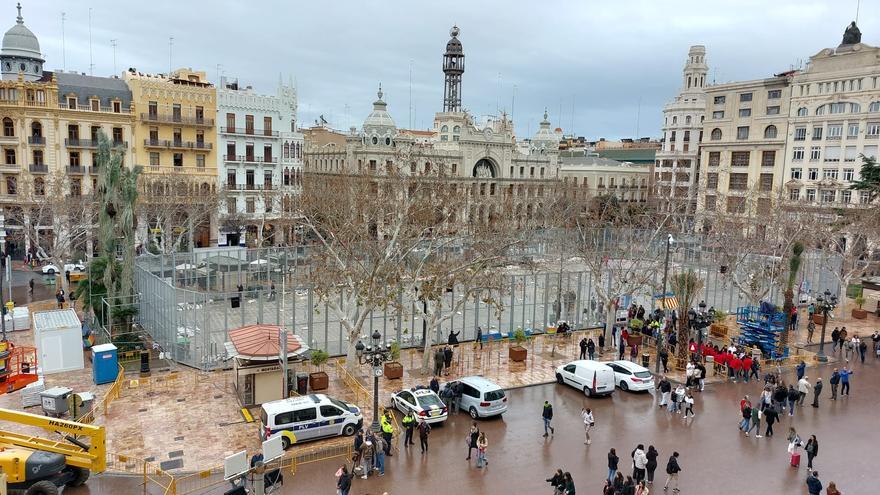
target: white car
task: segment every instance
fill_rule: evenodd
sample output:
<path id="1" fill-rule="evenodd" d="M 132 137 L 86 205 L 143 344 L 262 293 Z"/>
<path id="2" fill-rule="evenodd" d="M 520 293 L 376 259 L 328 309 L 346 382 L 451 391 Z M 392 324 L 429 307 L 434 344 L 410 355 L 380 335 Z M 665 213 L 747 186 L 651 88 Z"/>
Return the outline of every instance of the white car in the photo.
<path id="1" fill-rule="evenodd" d="M 391 395 L 391 405 L 405 414 L 410 411 L 416 416 L 422 419 L 429 424 L 444 422 L 448 416 L 448 409 L 436 393 L 429 389 L 417 389 L 413 390 L 401 390 Z"/>
<path id="2" fill-rule="evenodd" d="M 64 265 L 64 269 L 63 272 L 84 272 L 86 268 L 83 263 L 69 263 Z M 48 264 L 41 267 L 41 269 L 43 274 L 53 275 L 57 273 L 62 273 L 58 269 L 56 265 L 52 264 Z"/>
<path id="3" fill-rule="evenodd" d="M 607 363 L 608 366 L 614 370 L 615 378 L 615 385 L 624 391 L 640 391 L 651 390 L 655 388 L 654 378 L 649 370 L 641 366 L 626 360 L 619 360 Z"/>
<path id="4" fill-rule="evenodd" d="M 577 360 L 556 368 L 555 373 L 557 383 L 571 386 L 583 392 L 588 397 L 611 395 L 615 389 L 615 372 L 603 362 L 591 360 Z"/>

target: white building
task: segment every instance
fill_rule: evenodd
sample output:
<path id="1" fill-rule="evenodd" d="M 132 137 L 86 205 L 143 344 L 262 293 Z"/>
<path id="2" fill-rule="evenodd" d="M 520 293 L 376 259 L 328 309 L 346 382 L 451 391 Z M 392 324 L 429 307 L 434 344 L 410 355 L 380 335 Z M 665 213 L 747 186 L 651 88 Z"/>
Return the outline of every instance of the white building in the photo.
<path id="1" fill-rule="evenodd" d="M 296 127 L 297 98 L 294 84 L 284 85 L 280 79 L 276 95 L 257 94 L 250 86 L 240 87 L 237 81 L 228 81 L 223 77 L 217 92 L 218 112 L 218 169 L 220 190 L 224 191 L 225 208 L 221 212 L 218 245 L 223 246 L 259 246 L 284 244 L 290 235 L 289 225 L 279 225 L 282 209 L 291 209 L 301 185 L 303 137 Z"/>
<path id="2" fill-rule="evenodd" d="M 700 145 L 706 109 L 705 87 L 708 68 L 705 58 L 706 48 L 701 45 L 690 46 L 688 58 L 683 71 L 681 91 L 675 98 L 664 107 L 663 141 L 661 150 L 656 151 L 654 175 L 659 208 L 679 208 L 683 205 L 686 213 L 692 214 L 696 208 L 697 193 L 696 186 L 699 173 Z"/>

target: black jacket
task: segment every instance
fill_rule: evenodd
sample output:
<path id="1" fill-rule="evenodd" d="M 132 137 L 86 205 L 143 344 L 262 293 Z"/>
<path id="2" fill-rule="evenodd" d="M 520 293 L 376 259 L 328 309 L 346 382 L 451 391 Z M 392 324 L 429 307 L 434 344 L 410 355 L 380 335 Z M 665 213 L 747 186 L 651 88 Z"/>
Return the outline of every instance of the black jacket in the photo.
<path id="1" fill-rule="evenodd" d="M 676 456 L 671 456 L 668 461 L 666 468 L 667 474 L 674 474 L 680 472 L 681 468 L 678 463 Z"/>
<path id="2" fill-rule="evenodd" d="M 668 381 L 662 381 L 660 385 L 660 391 L 664 393 L 671 392 L 671 383 Z"/>
<path id="3" fill-rule="evenodd" d="M 350 490 L 351 486 L 352 476 L 354 476 L 350 473 L 344 474 L 340 476 L 337 482 L 337 488 L 342 491 Z"/>
<path id="4" fill-rule="evenodd" d="M 546 481 L 552 485 L 550 486 L 556 487 L 564 484 L 564 482 L 563 475 L 559 474 L 555 474 L 550 478 L 546 480 Z"/>
<path id="5" fill-rule="evenodd" d="M 797 400 L 799 398 L 799 394 L 798 390 L 793 387 L 790 387 L 788 391 L 788 399 L 791 401 Z"/>
<path id="6" fill-rule="evenodd" d="M 548 404 L 543 407 L 542 416 L 543 418 L 548 419 L 552 419 L 553 417 L 553 412 L 552 405 Z"/>
<path id="7" fill-rule="evenodd" d="M 616 470 L 618 469 L 619 457 L 613 454 L 609 453 L 608 456 L 608 468 L 612 470 Z"/>
<path id="8" fill-rule="evenodd" d="M 646 455 L 647 459 L 646 468 L 649 471 L 653 471 L 657 466 L 657 460 L 659 453 L 656 451 L 647 450 Z"/>

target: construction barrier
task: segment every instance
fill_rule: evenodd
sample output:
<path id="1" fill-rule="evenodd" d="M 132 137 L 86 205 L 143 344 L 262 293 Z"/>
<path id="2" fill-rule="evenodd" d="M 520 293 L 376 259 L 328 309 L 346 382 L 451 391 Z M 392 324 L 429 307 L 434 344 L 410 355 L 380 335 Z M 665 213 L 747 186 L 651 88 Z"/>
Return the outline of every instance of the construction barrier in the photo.
<path id="1" fill-rule="evenodd" d="M 123 366 L 119 365 L 117 377 L 113 383 L 106 391 L 100 401 L 94 404 L 90 411 L 75 419 L 75 421 L 82 423 L 90 424 L 94 423 L 97 419 L 107 414 L 110 404 L 116 399 L 120 397 L 124 381 L 125 381 Z"/>
<path id="2" fill-rule="evenodd" d="M 342 358 L 333 362 L 337 376 L 347 387 L 354 397 L 353 403 L 362 409 L 366 406 L 372 407 L 371 401 L 372 395 L 353 375 L 351 375 L 345 367 L 345 362 Z"/>

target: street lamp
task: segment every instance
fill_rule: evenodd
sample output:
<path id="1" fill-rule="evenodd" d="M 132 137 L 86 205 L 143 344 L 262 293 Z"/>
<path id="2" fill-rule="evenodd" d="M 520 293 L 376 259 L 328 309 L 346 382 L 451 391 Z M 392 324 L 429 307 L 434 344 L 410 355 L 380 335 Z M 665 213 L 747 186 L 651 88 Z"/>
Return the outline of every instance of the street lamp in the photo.
<path id="1" fill-rule="evenodd" d="M 699 311 L 692 309 L 688 310 L 689 321 L 691 325 L 697 332 L 697 355 L 698 359 L 702 359 L 702 350 L 703 330 L 709 323 L 708 313 L 706 311 L 706 303 L 702 299 L 698 305 Z"/>
<path id="2" fill-rule="evenodd" d="M 355 347 L 358 360 L 361 365 L 370 364 L 372 368 L 372 372 L 374 380 L 373 401 L 373 420 L 371 428 L 374 432 L 380 432 L 379 407 L 379 378 L 383 373 L 383 363 L 392 360 L 392 353 L 389 345 L 382 342 L 382 336 L 377 329 L 371 334 L 371 344 L 366 346 L 359 339 Z"/>
<path id="3" fill-rule="evenodd" d="M 666 295 L 670 249 L 672 245 L 675 241 L 672 235 L 668 234 L 666 245 L 663 280 L 663 284 L 661 296 L 662 306 L 661 310 L 664 317 L 664 322 L 665 324 L 666 308 Z M 659 374 L 660 370 L 660 354 L 665 344 L 664 340 L 665 325 L 659 329 L 657 337 L 657 355 L 655 361 L 655 373 Z"/>
<path id="4" fill-rule="evenodd" d="M 824 292 L 824 298 L 822 294 L 817 296 L 816 301 L 817 310 L 823 314 L 823 321 L 820 341 L 820 345 L 817 357 L 817 360 L 821 362 L 827 362 L 828 359 L 824 352 L 825 337 L 827 321 L 830 312 L 834 310 L 838 303 L 838 299 L 836 295 L 832 295 L 830 291 L 827 288 Z"/>

